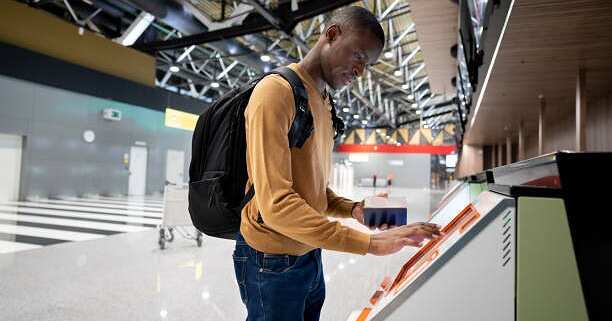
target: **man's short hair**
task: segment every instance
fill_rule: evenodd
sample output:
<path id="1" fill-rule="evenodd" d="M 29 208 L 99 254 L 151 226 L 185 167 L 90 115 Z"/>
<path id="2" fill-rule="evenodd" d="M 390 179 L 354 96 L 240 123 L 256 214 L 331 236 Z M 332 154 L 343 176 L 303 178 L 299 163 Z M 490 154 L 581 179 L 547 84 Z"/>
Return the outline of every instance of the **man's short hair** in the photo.
<path id="1" fill-rule="evenodd" d="M 334 13 L 328 21 L 327 25 L 336 24 L 342 27 L 347 26 L 354 29 L 370 31 L 380 42 L 381 46 L 384 46 L 385 42 L 385 37 L 383 29 L 375 15 L 365 8 L 357 6 L 348 6 L 340 9 Z"/>

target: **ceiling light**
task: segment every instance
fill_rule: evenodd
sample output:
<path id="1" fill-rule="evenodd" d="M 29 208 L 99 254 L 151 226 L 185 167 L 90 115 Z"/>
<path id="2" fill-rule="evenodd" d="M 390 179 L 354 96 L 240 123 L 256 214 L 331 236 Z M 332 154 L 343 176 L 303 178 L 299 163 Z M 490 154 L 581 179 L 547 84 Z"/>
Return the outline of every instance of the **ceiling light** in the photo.
<path id="1" fill-rule="evenodd" d="M 409 94 L 408 97 L 409 100 L 414 100 L 414 95 L 413 94 Z"/>
<path id="2" fill-rule="evenodd" d="M 396 70 L 394 73 L 394 75 L 398 77 L 402 75 L 402 71 L 400 70 Z"/>
<path id="3" fill-rule="evenodd" d="M 220 86 L 221 85 L 217 82 L 213 82 L 209 85 L 213 88 L 219 88 Z"/>
<path id="4" fill-rule="evenodd" d="M 350 108 L 346 107 L 344 109 L 343 107 L 343 112 L 348 113 L 350 110 Z"/>
<path id="5" fill-rule="evenodd" d="M 422 110 L 418 109 L 417 111 L 416 109 L 416 114 L 419 115 L 422 113 Z"/>
<path id="6" fill-rule="evenodd" d="M 269 62 L 271 59 L 272 58 L 268 55 L 261 55 L 260 59 L 264 62 Z"/>
<path id="7" fill-rule="evenodd" d="M 366 120 L 362 120 L 362 124 L 365 125 L 369 124 L 368 123 L 368 121 Z"/>
<path id="8" fill-rule="evenodd" d="M 358 115 L 353 115 L 354 120 L 355 119 L 359 119 L 361 117 Z"/>
<path id="9" fill-rule="evenodd" d="M 407 90 L 410 88 L 410 85 L 406 83 L 407 84 L 403 84 L 402 87 L 402 89 Z"/>
<path id="10" fill-rule="evenodd" d="M 169 69 L 169 71 L 175 73 L 180 71 L 179 67 L 175 65 L 172 65 Z"/>
<path id="11" fill-rule="evenodd" d="M 387 51 L 384 54 L 384 58 L 387 59 L 392 59 L 394 55 L 393 51 L 391 50 Z"/>
<path id="12" fill-rule="evenodd" d="M 411 106 L 413 108 L 417 108 L 418 106 L 418 104 L 416 103 L 412 103 Z"/>

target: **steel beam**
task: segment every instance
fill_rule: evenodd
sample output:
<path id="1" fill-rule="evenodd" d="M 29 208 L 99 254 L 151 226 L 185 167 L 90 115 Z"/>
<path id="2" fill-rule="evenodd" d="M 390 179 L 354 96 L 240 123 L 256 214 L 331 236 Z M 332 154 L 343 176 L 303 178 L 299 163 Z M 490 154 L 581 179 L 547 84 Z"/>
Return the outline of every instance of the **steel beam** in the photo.
<path id="1" fill-rule="evenodd" d="M 406 36 L 414 30 L 415 26 L 415 25 L 413 22 L 409 27 L 394 40 L 393 45 L 394 46 L 398 45 L 405 36 Z"/>
<path id="2" fill-rule="evenodd" d="M 381 21 L 398 5 L 401 1 L 402 0 L 395 0 L 394 2 L 389 5 L 381 15 L 379 15 L 378 20 Z"/>
<path id="3" fill-rule="evenodd" d="M 420 46 L 418 46 L 401 62 L 400 66 L 406 66 L 416 55 L 421 49 Z"/>
<path id="4" fill-rule="evenodd" d="M 192 35 L 181 38 L 164 41 L 157 41 L 139 45 L 136 47 L 141 50 L 151 52 L 163 50 L 175 49 L 193 45 L 225 40 L 236 37 L 270 30 L 278 28 L 274 24 L 267 20 L 259 12 L 256 14 L 249 14 L 240 26 L 234 26 Z M 291 32 L 297 23 L 317 16 L 321 14 L 350 4 L 357 1 L 353 0 L 340 0 L 336 1 L 318 0 L 312 0 L 300 4 L 300 9 L 291 12 L 290 3 L 281 3 L 276 10 L 269 12 L 275 17 L 283 17 L 283 20 L 278 19 L 272 21 L 278 21 L 277 25 L 281 27 L 285 32 Z M 249 0 L 255 2 L 255 0 Z"/>

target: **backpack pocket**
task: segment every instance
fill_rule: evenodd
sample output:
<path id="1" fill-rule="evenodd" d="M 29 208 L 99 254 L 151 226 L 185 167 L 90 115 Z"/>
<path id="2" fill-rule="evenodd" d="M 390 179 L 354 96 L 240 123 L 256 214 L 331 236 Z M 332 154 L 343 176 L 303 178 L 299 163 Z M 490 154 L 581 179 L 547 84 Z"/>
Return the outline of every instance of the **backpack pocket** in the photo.
<path id="1" fill-rule="evenodd" d="M 233 238 L 239 229 L 240 223 L 240 213 L 229 206 L 224 191 L 224 182 L 226 178 L 225 172 L 221 171 L 212 171 L 203 173 L 202 180 L 193 182 L 189 184 L 189 210 L 194 226 L 207 235 L 228 238 Z"/>

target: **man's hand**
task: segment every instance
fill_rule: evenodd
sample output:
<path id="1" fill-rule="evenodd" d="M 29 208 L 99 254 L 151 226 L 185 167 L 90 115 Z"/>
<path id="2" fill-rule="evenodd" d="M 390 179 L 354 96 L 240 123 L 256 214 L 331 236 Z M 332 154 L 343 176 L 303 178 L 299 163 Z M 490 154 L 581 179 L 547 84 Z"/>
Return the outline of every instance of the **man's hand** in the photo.
<path id="1" fill-rule="evenodd" d="M 406 246 L 420 247 L 422 242 L 426 239 L 431 239 L 441 237 L 440 227 L 434 224 L 428 223 L 413 223 L 413 224 L 402 226 L 378 233 L 371 236 L 370 245 L 368 253 L 376 255 L 389 255 L 397 252 Z"/>
<path id="2" fill-rule="evenodd" d="M 355 205 L 351 213 L 352 217 L 362 224 L 367 226 L 364 222 L 364 206 L 363 202 L 362 202 Z M 388 193 L 386 192 L 380 192 L 375 195 L 378 197 L 388 197 Z M 391 228 L 394 226 L 387 226 L 387 224 L 384 224 L 379 227 L 377 227 L 381 230 L 385 230 L 389 228 Z M 368 226 L 370 229 L 375 229 L 375 227 L 370 227 Z"/>

